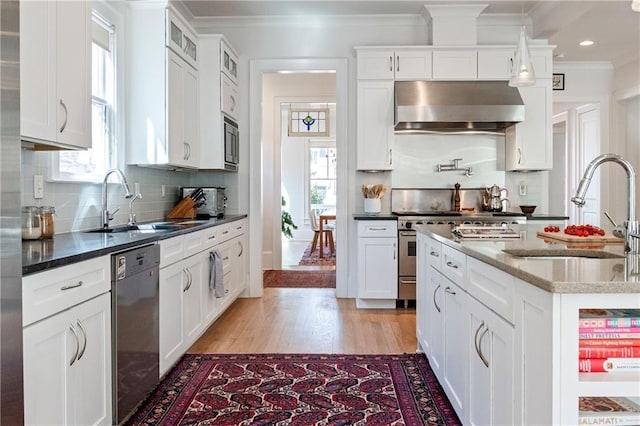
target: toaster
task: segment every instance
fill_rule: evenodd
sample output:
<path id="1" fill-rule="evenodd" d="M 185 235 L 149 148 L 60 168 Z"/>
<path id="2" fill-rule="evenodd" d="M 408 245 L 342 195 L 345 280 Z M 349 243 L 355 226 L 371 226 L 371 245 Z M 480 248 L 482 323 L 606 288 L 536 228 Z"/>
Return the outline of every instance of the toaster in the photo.
<path id="1" fill-rule="evenodd" d="M 225 212 L 227 198 L 225 194 L 225 187 L 202 187 L 204 194 L 204 198 L 201 202 L 203 203 L 197 207 L 197 216 L 219 217 L 223 217 Z M 191 194 L 198 187 L 183 187 L 181 190 L 181 197 L 183 198 Z"/>

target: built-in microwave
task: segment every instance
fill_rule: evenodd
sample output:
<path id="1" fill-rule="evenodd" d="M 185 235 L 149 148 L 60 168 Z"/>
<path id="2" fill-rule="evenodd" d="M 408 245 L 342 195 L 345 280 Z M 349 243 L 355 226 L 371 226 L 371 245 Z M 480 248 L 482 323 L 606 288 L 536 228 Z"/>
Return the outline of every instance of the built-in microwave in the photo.
<path id="1" fill-rule="evenodd" d="M 224 134 L 225 160 L 225 164 L 224 166 L 225 170 L 235 171 L 238 169 L 239 157 L 239 135 L 238 124 L 224 115 Z"/>

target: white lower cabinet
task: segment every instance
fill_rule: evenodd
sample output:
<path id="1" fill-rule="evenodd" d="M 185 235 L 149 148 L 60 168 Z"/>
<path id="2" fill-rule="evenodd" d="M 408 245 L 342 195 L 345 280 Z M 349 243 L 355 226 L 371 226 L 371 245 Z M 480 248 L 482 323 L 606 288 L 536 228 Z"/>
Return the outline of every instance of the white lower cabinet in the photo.
<path id="1" fill-rule="evenodd" d="M 398 262 L 397 233 L 397 222 L 382 220 L 375 221 L 361 220 L 358 224 L 358 299 L 380 299 L 393 300 L 393 305 L 395 309 L 395 300 L 398 295 L 398 284 L 397 280 Z"/>
<path id="2" fill-rule="evenodd" d="M 92 299 L 25 327 L 23 331 L 25 425 L 110 425 L 112 416 L 111 367 L 111 311 L 110 292 Z"/>
<path id="3" fill-rule="evenodd" d="M 444 304 L 443 283 L 445 279 L 439 272 L 431 267 L 427 282 L 426 300 L 427 322 L 427 339 L 430 350 L 428 354 L 431 366 L 437 378 L 442 382 L 444 377 L 444 328 L 445 314 L 443 310 Z M 420 310 L 425 306 L 421 303 Z"/>
<path id="4" fill-rule="evenodd" d="M 160 376 L 164 375 L 202 334 L 231 304 L 244 291 L 246 283 L 246 258 L 244 250 L 246 219 L 243 219 L 181 236 L 161 241 L 160 295 Z M 214 249 L 220 250 L 223 260 L 223 268 L 225 295 L 218 299 L 209 284 L 211 267 L 210 254 Z"/>
<path id="5" fill-rule="evenodd" d="M 466 319 L 467 309 L 466 305 L 467 295 L 461 288 L 446 278 L 442 278 L 442 285 L 443 306 L 444 318 L 443 328 L 444 340 L 444 364 L 442 385 L 450 401 L 460 418 L 465 418 L 466 410 L 466 402 L 465 398 L 467 383 L 467 362 L 468 358 L 467 341 L 467 331 L 468 327 Z"/>
<path id="6" fill-rule="evenodd" d="M 467 350 L 469 354 L 468 371 L 468 390 L 467 425 L 514 425 L 514 327 L 473 298 L 469 296 L 468 311 L 468 326 L 469 334 Z"/>

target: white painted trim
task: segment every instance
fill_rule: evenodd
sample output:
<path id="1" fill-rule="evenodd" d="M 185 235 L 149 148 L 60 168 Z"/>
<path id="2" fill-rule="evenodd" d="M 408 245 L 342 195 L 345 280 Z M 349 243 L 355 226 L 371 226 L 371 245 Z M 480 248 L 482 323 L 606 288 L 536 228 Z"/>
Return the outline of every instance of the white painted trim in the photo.
<path id="1" fill-rule="evenodd" d="M 249 246 L 249 282 L 247 293 L 248 297 L 261 297 L 263 292 L 262 285 L 262 209 L 262 134 L 262 82 L 264 73 L 284 70 L 301 72 L 319 70 L 336 70 L 336 140 L 337 148 L 341 154 L 337 172 L 338 186 L 338 200 L 348 200 L 348 160 L 349 146 L 347 136 L 348 104 L 348 58 L 307 58 L 305 59 L 255 59 L 249 61 L 249 96 L 251 100 L 249 108 L 249 218 L 251 234 Z M 337 243 L 336 276 L 336 297 L 344 297 L 348 296 L 348 267 L 349 263 L 348 238 L 338 238 Z M 336 220 L 341 229 L 341 234 L 345 236 L 349 235 L 348 202 L 338 203 Z"/>
<path id="2" fill-rule="evenodd" d="M 630 99 L 637 96 L 640 96 L 640 85 L 638 86 L 621 90 L 614 92 L 613 95 L 614 100 L 618 102 Z"/>
<path id="3" fill-rule="evenodd" d="M 554 72 L 565 70 L 589 70 L 606 69 L 613 70 L 614 68 L 613 63 L 604 61 L 584 62 L 574 62 L 568 61 L 566 62 L 554 62 L 553 67 Z"/>

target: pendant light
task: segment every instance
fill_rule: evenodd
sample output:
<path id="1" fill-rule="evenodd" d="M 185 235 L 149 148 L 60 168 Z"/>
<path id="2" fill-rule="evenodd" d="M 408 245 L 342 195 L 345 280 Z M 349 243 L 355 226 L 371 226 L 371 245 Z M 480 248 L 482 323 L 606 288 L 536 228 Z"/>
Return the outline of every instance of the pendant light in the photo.
<path id="1" fill-rule="evenodd" d="M 631 6 L 632 10 L 636 12 L 640 12 L 640 0 L 633 0 Z"/>
<path id="2" fill-rule="evenodd" d="M 536 82 L 531 56 L 527 41 L 526 29 L 525 25 L 522 24 L 520 34 L 519 41 L 512 60 L 512 65 L 511 74 L 509 82 L 509 86 L 516 87 L 520 87 L 534 85 Z M 522 6 L 522 17 L 524 14 L 524 6 Z"/>

